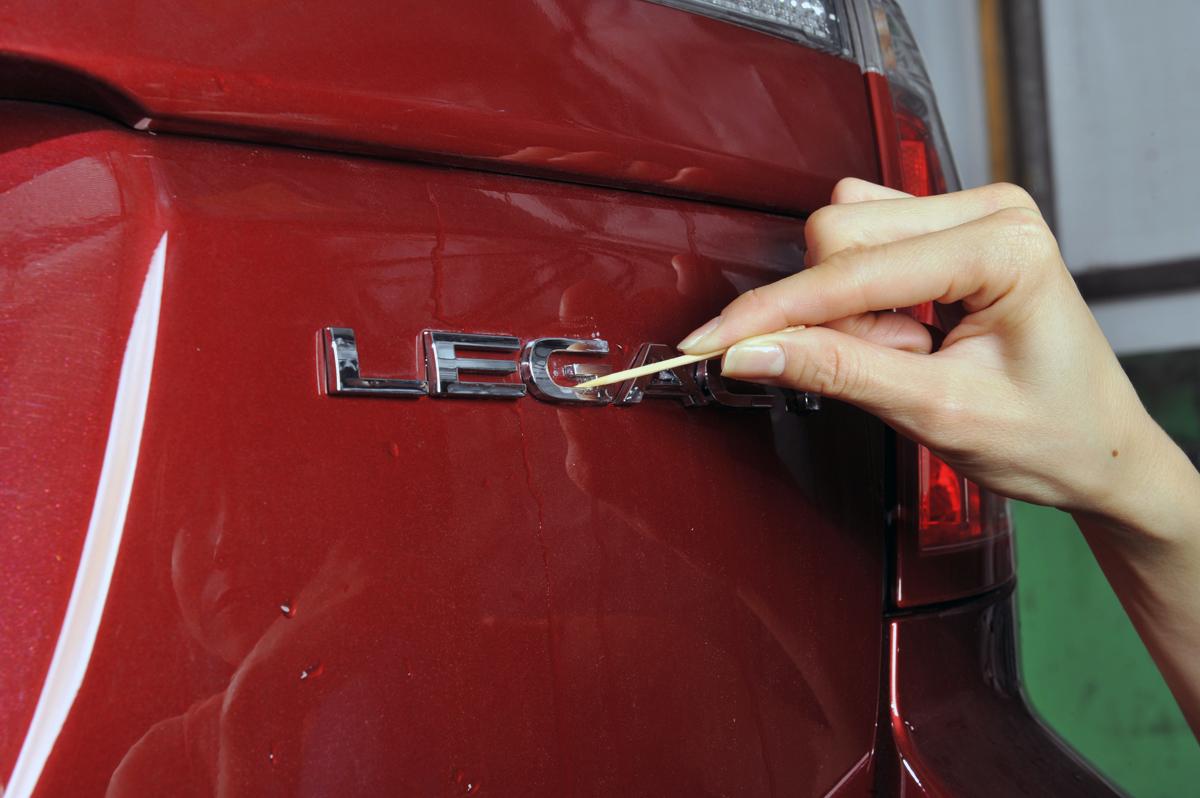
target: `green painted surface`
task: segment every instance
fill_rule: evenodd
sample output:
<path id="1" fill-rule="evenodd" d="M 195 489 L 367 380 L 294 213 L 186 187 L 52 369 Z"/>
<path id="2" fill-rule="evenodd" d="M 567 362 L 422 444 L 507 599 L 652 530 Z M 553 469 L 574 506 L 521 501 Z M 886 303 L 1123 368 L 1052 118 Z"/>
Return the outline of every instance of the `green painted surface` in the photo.
<path id="1" fill-rule="evenodd" d="M 1200 749 L 1162 679 L 1069 515 L 1051 509 L 1016 503 L 1012 509 L 1016 531 L 1020 657 L 1026 690 L 1031 704 L 1049 726 L 1114 782 L 1136 798 L 1200 796 Z M 1122 362 L 1153 416 L 1195 458 L 1200 449 L 1200 351 L 1127 358 Z"/>
<path id="2" fill-rule="evenodd" d="M 1048 725 L 1111 780 L 1137 798 L 1200 795 L 1200 750 L 1170 693 L 1070 517 L 1053 509 L 1020 504 L 1013 506 L 1017 533 L 1019 634 L 1022 672 L 1029 701 Z"/>

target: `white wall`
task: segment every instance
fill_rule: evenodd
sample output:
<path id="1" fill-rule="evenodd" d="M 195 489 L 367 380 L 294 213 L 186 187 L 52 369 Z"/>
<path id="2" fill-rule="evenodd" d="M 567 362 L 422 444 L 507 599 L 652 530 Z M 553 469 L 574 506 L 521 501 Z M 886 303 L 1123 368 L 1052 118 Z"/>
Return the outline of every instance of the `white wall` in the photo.
<path id="1" fill-rule="evenodd" d="M 1190 0 L 1163 0 L 1139 5 L 1118 0 L 1044 0 L 1042 4 L 1048 99 L 1059 239 L 1067 263 L 1077 272 L 1105 266 L 1142 264 L 1200 255 L 1200 60 L 1197 56 L 1197 32 L 1200 28 L 1200 4 Z M 1118 354 L 1200 348 L 1200 291 L 1093 304 L 1093 311 Z"/>
<path id="2" fill-rule="evenodd" d="M 1059 243 L 1069 266 L 1078 273 L 1096 267 L 1133 265 L 1200 255 L 1200 1 L 1166 0 L 1142 4 L 1119 0 L 1042 0 L 1048 108 Z M 974 0 L 900 0 L 928 66 L 964 187 L 989 183 L 986 116 L 979 42 L 978 5 Z M 1095 303 L 1092 309 L 1114 348 L 1121 354 L 1200 348 L 1200 290 L 1179 294 Z"/>
<path id="3" fill-rule="evenodd" d="M 1059 240 L 1069 264 L 1077 271 L 1099 266 L 1136 264 L 1200 255 L 1200 64 L 1196 35 L 1200 28 L 1200 4 L 1192 0 L 1158 0 L 1153 3 L 1131 3 L 1126 0 L 1042 0 L 1050 124 Z"/>

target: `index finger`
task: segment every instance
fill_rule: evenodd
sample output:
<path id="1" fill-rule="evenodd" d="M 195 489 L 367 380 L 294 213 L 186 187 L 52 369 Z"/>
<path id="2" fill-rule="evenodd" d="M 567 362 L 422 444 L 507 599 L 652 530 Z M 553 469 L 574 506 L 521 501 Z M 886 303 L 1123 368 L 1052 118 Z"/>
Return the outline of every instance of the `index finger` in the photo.
<path id="1" fill-rule="evenodd" d="M 843 249 L 868 247 L 952 227 L 985 217 L 1003 208 L 1020 207 L 1036 210 L 1037 206 L 1025 190 L 1012 184 L 998 183 L 952 193 L 926 197 L 886 196 L 870 183 L 835 193 L 849 194 L 859 201 L 834 203 L 817 210 L 805 221 L 806 256 L 809 263 L 820 263 Z"/>
<path id="2" fill-rule="evenodd" d="M 681 352 L 699 352 L 723 348 L 740 340 L 801 324 L 811 326 L 859 313 L 911 306 L 930 301 L 945 303 L 962 301 L 970 313 L 994 304 L 1013 290 L 1022 273 L 1022 263 L 1038 261 L 1034 247 L 1044 247 L 1052 239 L 1039 213 L 1025 208 L 1009 208 L 955 227 L 863 249 L 843 250 L 818 266 L 738 296 L 714 319 L 679 344 Z"/>

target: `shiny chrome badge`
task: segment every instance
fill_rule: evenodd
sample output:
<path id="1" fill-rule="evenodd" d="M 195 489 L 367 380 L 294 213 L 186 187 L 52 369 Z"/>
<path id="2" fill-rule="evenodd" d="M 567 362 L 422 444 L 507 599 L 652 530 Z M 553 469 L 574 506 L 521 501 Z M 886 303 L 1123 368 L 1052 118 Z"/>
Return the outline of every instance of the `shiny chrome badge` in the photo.
<path id="1" fill-rule="evenodd" d="M 322 333 L 326 393 L 332 396 L 348 396 L 394 398 L 482 398 L 515 399 L 530 394 L 541 401 L 589 405 L 633 405 L 647 398 L 673 399 L 688 407 L 710 405 L 744 408 L 773 408 L 785 401 L 780 391 L 739 382 L 735 391 L 711 361 L 663 371 L 616 385 L 611 394 L 606 387 L 578 392 L 572 385 L 612 371 L 611 365 L 596 361 L 611 352 L 605 340 L 550 337 L 530 339 L 523 345 L 515 336 L 433 330 L 422 332 L 425 379 L 362 376 L 355 331 L 345 327 L 325 327 Z M 675 355 L 674 349 L 664 344 L 646 343 L 639 345 L 630 367 L 662 361 Z M 807 410 L 816 409 L 814 397 L 800 403 L 789 401 L 787 405 Z M 556 355 L 565 360 L 584 356 L 584 361 L 563 363 L 556 368 L 551 365 Z M 519 372 L 521 382 L 502 379 Z M 463 374 L 494 379 L 463 379 Z M 493 354 L 489 357 L 472 356 L 471 352 Z"/>
<path id="2" fill-rule="evenodd" d="M 327 392 L 332 395 L 380 396 L 415 398 L 429 394 L 427 381 L 387 378 L 365 378 L 361 376 L 356 337 L 352 328 L 328 327 L 324 331 L 326 376 Z"/>
<path id="3" fill-rule="evenodd" d="M 520 349 L 519 339 L 511 336 L 434 331 L 426 331 L 422 333 L 431 395 L 438 397 L 454 396 L 488 398 L 520 398 L 526 394 L 526 385 L 510 383 L 467 381 L 460 379 L 461 372 L 485 375 L 508 375 L 517 371 L 517 364 L 510 360 L 468 357 L 461 355 L 460 349 L 495 352 L 514 352 Z"/>

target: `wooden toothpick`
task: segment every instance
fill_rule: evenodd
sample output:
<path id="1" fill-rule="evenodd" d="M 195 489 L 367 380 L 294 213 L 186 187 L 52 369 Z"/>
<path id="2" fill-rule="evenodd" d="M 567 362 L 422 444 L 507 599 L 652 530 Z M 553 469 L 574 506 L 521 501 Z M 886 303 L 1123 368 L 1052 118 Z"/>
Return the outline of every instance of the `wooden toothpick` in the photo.
<path id="1" fill-rule="evenodd" d="M 682 355 L 664 360 L 648 363 L 642 366 L 624 370 L 594 378 L 578 384 L 573 387 L 577 390 L 604 386 L 630 379 L 657 373 L 722 355 L 727 349 L 723 349 L 711 352 L 693 355 Z"/>
<path id="2" fill-rule="evenodd" d="M 597 377 L 575 385 L 573 389 L 580 390 L 601 387 L 619 382 L 665 371 L 717 357 L 722 356 L 730 346 L 720 349 L 705 353 L 689 355 L 682 355 Z M 772 334 L 788 333 L 804 329 L 804 325 L 789 327 Z M 742 343 L 752 339 L 746 339 L 735 343 Z"/>

